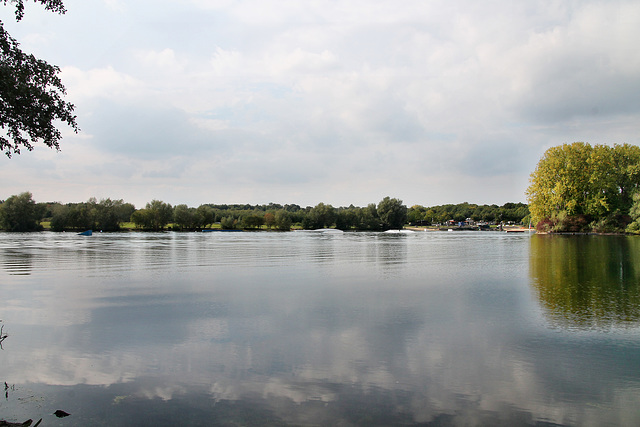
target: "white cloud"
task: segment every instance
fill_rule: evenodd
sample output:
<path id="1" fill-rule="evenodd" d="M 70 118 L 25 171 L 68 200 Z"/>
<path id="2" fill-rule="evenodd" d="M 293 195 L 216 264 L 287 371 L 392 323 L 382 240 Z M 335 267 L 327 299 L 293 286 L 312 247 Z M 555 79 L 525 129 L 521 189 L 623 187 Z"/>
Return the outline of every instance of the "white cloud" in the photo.
<path id="1" fill-rule="evenodd" d="M 106 6 L 111 10 L 122 13 L 127 11 L 125 4 L 120 0 L 103 0 Z"/>
<path id="2" fill-rule="evenodd" d="M 149 67 L 157 73 L 165 74 L 166 73 L 172 74 L 179 73 L 184 71 L 184 66 L 176 57 L 174 50 L 169 48 L 166 48 L 161 51 L 153 51 L 139 52 L 138 55 L 139 59 L 143 66 Z"/>
<path id="3" fill-rule="evenodd" d="M 143 82 L 129 75 L 117 71 L 111 66 L 99 69 L 93 69 L 86 71 L 70 66 L 62 68 L 62 78 L 67 88 L 70 99 L 94 99 L 129 100 L 139 95 L 143 87 Z"/>

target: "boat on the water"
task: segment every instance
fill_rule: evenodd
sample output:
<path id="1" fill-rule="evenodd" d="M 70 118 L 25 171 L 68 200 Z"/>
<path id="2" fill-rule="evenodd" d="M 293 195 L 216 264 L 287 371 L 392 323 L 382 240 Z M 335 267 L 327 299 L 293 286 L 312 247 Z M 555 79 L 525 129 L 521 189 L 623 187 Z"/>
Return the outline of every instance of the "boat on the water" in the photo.
<path id="1" fill-rule="evenodd" d="M 86 231 L 79 233 L 78 234 L 78 235 L 83 236 L 92 236 L 92 230 L 86 230 Z"/>

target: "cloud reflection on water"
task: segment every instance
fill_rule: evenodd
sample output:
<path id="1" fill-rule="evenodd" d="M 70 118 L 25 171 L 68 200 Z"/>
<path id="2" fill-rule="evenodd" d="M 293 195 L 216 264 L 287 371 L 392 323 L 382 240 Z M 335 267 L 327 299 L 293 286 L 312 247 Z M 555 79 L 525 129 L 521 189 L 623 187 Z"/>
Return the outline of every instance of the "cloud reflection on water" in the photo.
<path id="1" fill-rule="evenodd" d="M 110 410 L 125 416 L 134 408 L 153 407 L 156 411 L 177 413 L 195 408 L 204 394 L 212 405 L 236 405 L 287 423 L 354 424 L 441 423 L 447 425 L 492 423 L 518 425 L 546 422 L 577 425 L 627 424 L 638 419 L 631 396 L 639 397 L 640 344 L 636 333 L 579 335 L 547 329 L 528 288 L 529 239 L 481 233 L 469 237 L 352 235 L 332 237 L 251 234 L 235 237 L 171 235 L 144 237 L 137 243 L 109 241 L 109 251 L 101 251 L 97 240 L 76 252 L 76 268 L 71 261 L 53 275 L 44 270 L 61 255 L 37 256 L 31 277 L 11 277 L 2 309 L 12 333 L 3 353 L 2 378 L 11 383 L 49 385 L 63 390 L 94 386 L 110 397 Z M 79 405 L 73 398 L 64 400 L 70 412 L 90 414 L 100 408 Z M 94 254 L 88 262 L 84 254 L 89 248 Z M 143 268 L 148 262 L 157 268 Z"/>

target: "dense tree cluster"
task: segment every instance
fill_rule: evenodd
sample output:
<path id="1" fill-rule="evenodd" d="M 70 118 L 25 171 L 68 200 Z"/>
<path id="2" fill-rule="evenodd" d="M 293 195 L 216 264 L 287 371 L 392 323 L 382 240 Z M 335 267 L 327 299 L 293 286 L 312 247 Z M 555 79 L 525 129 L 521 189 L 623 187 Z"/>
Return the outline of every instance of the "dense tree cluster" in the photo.
<path id="1" fill-rule="evenodd" d="M 36 205 L 32 197 L 31 193 L 26 192 L 19 195 L 14 195 L 10 197 L 0 205 L 0 228 L 10 231 L 23 232 L 39 230 L 41 228 L 38 223 L 38 219 L 42 216 L 42 208 Z"/>
<path id="2" fill-rule="evenodd" d="M 408 211 L 408 219 L 410 223 L 423 225 L 442 224 L 448 221 L 461 222 L 470 219 L 476 222 L 499 223 L 506 222 L 519 223 L 528 223 L 529 215 L 529 211 L 527 205 L 523 203 L 507 203 L 501 206 L 495 205 L 481 205 L 465 203 L 459 204 L 449 204 L 430 207 L 426 207 L 418 205 L 412 206 Z"/>
<path id="3" fill-rule="evenodd" d="M 527 195 L 532 218 L 540 231 L 597 231 L 602 232 L 623 231 L 630 222 L 638 219 L 638 210 L 633 210 L 634 196 L 640 185 L 640 147 L 628 144 L 609 146 L 577 142 L 550 148 L 546 151 L 531 176 Z"/>
<path id="4" fill-rule="evenodd" d="M 120 224 L 129 221 L 132 214 L 135 210 L 134 206 L 121 200 L 104 199 L 99 202 L 94 198 L 82 203 L 71 203 L 64 205 L 57 203 L 35 203 L 30 192 L 27 192 L 12 196 L 0 204 L 0 229 L 8 231 L 34 231 L 43 229 L 39 222 L 49 221 L 51 229 L 55 231 L 93 229 L 107 231 L 116 231 L 120 229 Z"/>
<path id="5" fill-rule="evenodd" d="M 86 202 L 80 203 L 71 203 L 64 205 L 57 203 L 52 203 L 46 204 L 45 218 L 49 218 L 51 228 L 53 231 L 76 230 L 83 230 L 92 229 L 106 231 L 119 231 L 121 223 L 129 221 L 132 214 L 135 210 L 134 206 L 121 200 L 104 199 L 99 202 L 93 197 Z"/>
<path id="6" fill-rule="evenodd" d="M 320 203 L 313 207 L 302 208 L 297 205 L 284 205 L 274 204 L 254 206 L 248 205 L 209 205 L 214 211 L 223 228 L 238 228 L 255 229 L 263 225 L 280 230 L 289 230 L 291 226 L 296 224 L 305 229 L 337 228 L 343 230 L 381 231 L 393 228 L 399 229 L 406 223 L 407 209 L 400 200 L 394 198 L 386 197 L 377 205 L 373 203 L 365 207 L 357 207 L 353 206 L 336 208 L 328 204 Z"/>

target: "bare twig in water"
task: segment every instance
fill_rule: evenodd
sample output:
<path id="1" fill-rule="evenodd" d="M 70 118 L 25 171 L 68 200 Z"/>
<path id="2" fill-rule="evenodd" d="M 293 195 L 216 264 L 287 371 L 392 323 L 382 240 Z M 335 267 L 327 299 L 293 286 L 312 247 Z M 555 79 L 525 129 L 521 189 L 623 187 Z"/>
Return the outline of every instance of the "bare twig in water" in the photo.
<path id="1" fill-rule="evenodd" d="M 4 325 L 0 325 L 0 349 L 4 349 L 2 347 L 2 342 L 9 336 L 3 332 Z"/>

